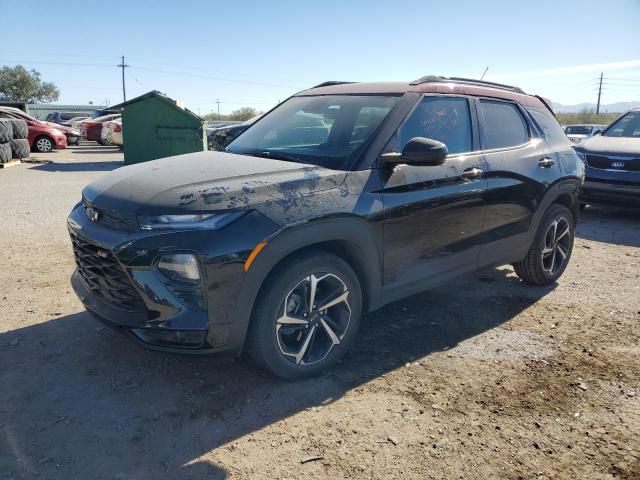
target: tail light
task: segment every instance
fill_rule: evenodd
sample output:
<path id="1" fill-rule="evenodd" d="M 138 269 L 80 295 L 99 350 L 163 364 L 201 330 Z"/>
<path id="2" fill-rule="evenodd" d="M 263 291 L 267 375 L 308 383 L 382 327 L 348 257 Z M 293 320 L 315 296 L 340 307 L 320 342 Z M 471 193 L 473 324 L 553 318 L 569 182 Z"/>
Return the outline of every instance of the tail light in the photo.
<path id="1" fill-rule="evenodd" d="M 122 130 L 120 125 L 119 124 L 115 124 L 114 127 L 114 132 L 121 132 Z"/>

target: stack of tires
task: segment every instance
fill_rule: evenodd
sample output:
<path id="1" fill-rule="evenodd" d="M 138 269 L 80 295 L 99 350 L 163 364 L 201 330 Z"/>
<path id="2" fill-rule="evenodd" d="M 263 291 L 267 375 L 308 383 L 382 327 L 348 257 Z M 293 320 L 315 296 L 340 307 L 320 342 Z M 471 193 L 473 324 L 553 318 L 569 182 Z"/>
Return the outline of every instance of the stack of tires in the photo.
<path id="1" fill-rule="evenodd" d="M 6 163 L 12 160 L 21 160 L 29 157 L 30 153 L 30 145 L 28 141 L 28 125 L 24 120 L 18 119 L 0 118 L 0 163 Z"/>

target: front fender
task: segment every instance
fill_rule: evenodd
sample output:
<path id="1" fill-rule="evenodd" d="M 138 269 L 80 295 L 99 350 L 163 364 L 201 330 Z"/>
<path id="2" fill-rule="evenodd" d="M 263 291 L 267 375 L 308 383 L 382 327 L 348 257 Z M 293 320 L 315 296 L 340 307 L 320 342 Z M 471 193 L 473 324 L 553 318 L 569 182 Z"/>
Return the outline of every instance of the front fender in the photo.
<path id="1" fill-rule="evenodd" d="M 288 227 L 279 231 L 267 239 L 266 245 L 254 260 L 243 281 L 232 324 L 228 333 L 228 344 L 243 346 L 250 322 L 253 309 L 263 283 L 278 264 L 294 253 L 306 248 L 331 244 L 336 248 L 343 249 L 346 257 L 351 259 L 355 270 L 359 275 L 363 289 L 363 293 L 368 302 L 368 309 L 372 310 L 380 306 L 382 278 L 382 229 L 358 217 L 349 215 L 339 217 L 319 219 Z"/>

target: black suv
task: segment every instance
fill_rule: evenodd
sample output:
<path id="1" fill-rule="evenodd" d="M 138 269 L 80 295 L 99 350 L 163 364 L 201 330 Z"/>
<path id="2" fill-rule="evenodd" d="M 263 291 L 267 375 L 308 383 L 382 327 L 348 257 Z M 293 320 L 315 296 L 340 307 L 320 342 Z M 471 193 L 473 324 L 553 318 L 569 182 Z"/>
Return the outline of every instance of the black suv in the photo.
<path id="1" fill-rule="evenodd" d="M 89 312 L 100 320 L 127 333 L 146 346 L 157 349 L 198 353 L 247 351 L 259 365 L 284 378 L 293 379 L 313 375 L 333 365 L 353 343 L 363 313 L 480 268 L 511 263 L 522 280 L 539 286 L 555 282 L 566 268 L 571 255 L 584 167 L 545 101 L 508 86 L 462 79 L 428 76 L 410 83 L 351 83 L 329 82 L 296 94 L 257 121 L 222 152 L 193 153 L 120 168 L 88 185 L 67 220 L 77 265 L 71 284 Z"/>
<path id="2" fill-rule="evenodd" d="M 640 108 L 636 108 L 624 114 L 599 134 L 587 139 L 574 147 L 578 155 L 586 164 L 586 177 L 580 196 L 581 204 L 611 205 L 627 207 L 640 207 Z"/>

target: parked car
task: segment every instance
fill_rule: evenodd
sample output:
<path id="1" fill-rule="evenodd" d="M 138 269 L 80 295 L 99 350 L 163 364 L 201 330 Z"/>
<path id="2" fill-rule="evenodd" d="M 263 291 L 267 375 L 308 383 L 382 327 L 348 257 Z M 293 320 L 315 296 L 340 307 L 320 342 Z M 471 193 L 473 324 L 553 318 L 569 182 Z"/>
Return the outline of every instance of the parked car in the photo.
<path id="1" fill-rule="evenodd" d="M 517 88 L 473 80 L 428 76 L 409 83 L 326 83 L 294 95 L 267 114 L 227 146 L 227 152 L 199 152 L 119 168 L 88 185 L 67 220 L 77 266 L 71 285 L 89 312 L 150 348 L 196 353 L 246 351 L 261 366 L 282 378 L 295 379 L 317 374 L 339 361 L 355 339 L 362 314 L 479 268 L 511 263 L 524 283 L 549 286 L 562 275 L 571 257 L 584 167 L 545 101 Z M 309 116 L 323 120 L 309 128 Z"/>
<path id="2" fill-rule="evenodd" d="M 70 119 L 67 121 L 61 123 L 61 125 L 65 126 L 72 127 L 74 122 L 78 122 L 91 118 L 91 117 L 82 116 L 78 116 Z"/>
<path id="3" fill-rule="evenodd" d="M 67 138 L 61 126 L 40 121 L 29 115 L 17 108 L 0 106 L 0 118 L 13 118 L 25 120 L 27 123 L 29 132 L 28 137 L 32 150 L 45 153 L 57 149 L 64 149 L 67 145 Z"/>
<path id="4" fill-rule="evenodd" d="M 80 130 L 82 138 L 93 141 L 101 142 L 103 140 L 101 138 L 102 126 L 104 122 L 110 121 L 121 117 L 121 114 L 110 114 L 99 117 L 85 120 L 80 123 Z"/>
<path id="5" fill-rule="evenodd" d="M 114 120 L 103 123 L 101 134 L 102 143 L 106 145 L 113 145 L 121 147 L 123 146 L 122 126 L 122 122 L 121 118 L 119 118 Z"/>
<path id="6" fill-rule="evenodd" d="M 62 132 L 65 136 L 67 140 L 67 145 L 78 145 L 80 137 L 80 132 L 75 129 L 50 122 L 43 122 L 35 118 L 30 115 L 19 109 L 14 108 L 13 113 L 17 118 L 21 118 L 28 122 L 33 121 L 43 123 L 47 125 L 52 128 L 56 129 Z M 11 108 L 9 107 L 1 107 L 4 108 Z"/>
<path id="7" fill-rule="evenodd" d="M 227 145 L 259 119 L 263 115 L 261 114 L 249 119 L 242 123 L 238 124 L 221 126 L 210 130 L 207 135 L 208 141 L 208 149 L 221 151 L 225 149 Z"/>
<path id="8" fill-rule="evenodd" d="M 607 125 L 589 124 L 579 124 L 575 125 L 569 125 L 564 128 L 566 134 L 570 140 L 574 143 L 579 143 L 587 138 L 588 138 L 605 129 Z"/>
<path id="9" fill-rule="evenodd" d="M 640 207 L 640 108 L 635 108 L 623 115 L 606 128 L 603 132 L 584 141 L 575 147 L 576 152 L 586 165 L 586 178 L 580 194 L 581 205 L 592 204 L 599 204 L 632 207 Z"/>
<path id="10" fill-rule="evenodd" d="M 88 120 L 92 120 L 92 117 L 78 117 L 80 118 L 73 119 L 70 121 L 71 125 L 69 126 L 74 129 L 80 132 L 81 132 L 82 123 Z"/>
<path id="11" fill-rule="evenodd" d="M 71 126 L 68 122 L 73 119 L 80 117 L 89 118 L 92 114 L 89 112 L 53 112 L 48 114 L 45 121 L 62 125 L 67 126 Z"/>

